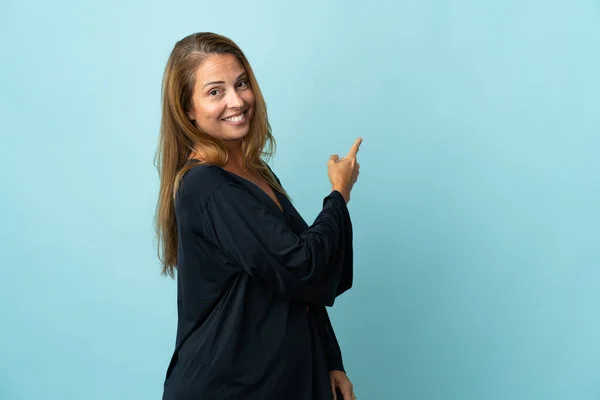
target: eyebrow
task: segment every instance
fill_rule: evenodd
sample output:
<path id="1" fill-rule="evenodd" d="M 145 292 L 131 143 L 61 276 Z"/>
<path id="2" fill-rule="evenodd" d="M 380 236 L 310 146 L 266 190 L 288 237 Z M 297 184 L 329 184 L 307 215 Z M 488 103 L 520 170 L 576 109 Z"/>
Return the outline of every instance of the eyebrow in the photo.
<path id="1" fill-rule="evenodd" d="M 226 82 L 222 81 L 213 81 L 215 82 L 210 82 L 205 84 L 203 87 L 204 89 L 207 86 L 215 84 L 223 84 Z M 242 77 L 248 73 L 244 72 L 243 73 L 239 75 L 236 79 L 237 80 L 241 78 Z"/>

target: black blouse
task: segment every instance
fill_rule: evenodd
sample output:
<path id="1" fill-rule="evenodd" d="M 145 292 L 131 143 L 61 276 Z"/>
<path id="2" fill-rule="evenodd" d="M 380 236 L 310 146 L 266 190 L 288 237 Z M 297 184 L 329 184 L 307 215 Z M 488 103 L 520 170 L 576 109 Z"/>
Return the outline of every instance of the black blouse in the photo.
<path id="1" fill-rule="evenodd" d="M 341 352 L 325 307 L 333 305 L 335 298 L 352 287 L 353 273 L 352 226 L 345 200 L 338 191 L 333 191 L 323 200 L 323 208 L 312 225 L 308 226 L 288 199 L 275 190 L 283 212 L 265 192 L 252 182 L 214 165 L 195 165 L 184 175 L 177 193 L 175 207 L 178 231 L 177 297 L 178 320 L 175 350 L 167 370 L 162 400 L 282 400 L 328 400 L 333 398 L 329 381 L 329 370 L 344 370 Z"/>

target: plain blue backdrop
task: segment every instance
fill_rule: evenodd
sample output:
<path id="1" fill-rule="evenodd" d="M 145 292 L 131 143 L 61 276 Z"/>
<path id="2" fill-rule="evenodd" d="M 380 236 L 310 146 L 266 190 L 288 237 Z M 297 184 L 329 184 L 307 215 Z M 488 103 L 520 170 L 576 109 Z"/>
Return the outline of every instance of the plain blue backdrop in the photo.
<path id="1" fill-rule="evenodd" d="M 362 171 L 349 205 L 355 228 L 355 285 L 330 311 L 342 348 L 348 373 L 360 399 L 471 400 L 600 400 L 600 3 L 580 0 L 479 2 L 466 0 L 336 1 L 64 1 L 54 2 L 3 0 L 0 6 L 1 79 L 0 96 L 0 204 L 0 400 L 159 400 L 166 368 L 174 345 L 176 318 L 176 282 L 160 276 L 152 224 L 159 180 L 153 164 L 160 118 L 160 84 L 164 66 L 174 43 L 191 32 L 211 31 L 230 36 L 246 52 L 266 98 L 278 150 L 272 165 L 307 221 L 312 222 L 330 189 L 325 166 L 330 153 L 345 154 L 356 137 L 365 137 L 359 156 Z"/>

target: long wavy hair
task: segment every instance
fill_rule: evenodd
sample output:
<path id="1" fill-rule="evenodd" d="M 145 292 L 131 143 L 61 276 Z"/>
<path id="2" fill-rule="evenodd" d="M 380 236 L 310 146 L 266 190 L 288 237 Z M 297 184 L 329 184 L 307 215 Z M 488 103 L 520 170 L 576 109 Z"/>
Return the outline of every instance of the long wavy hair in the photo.
<path id="1" fill-rule="evenodd" d="M 241 49 L 229 38 L 210 32 L 201 32 L 187 36 L 176 43 L 166 64 L 162 82 L 162 111 L 159 142 L 154 162 L 160 176 L 160 186 L 155 218 L 155 229 L 158 242 L 158 257 L 162 265 L 162 274 L 173 277 L 177 264 L 177 246 L 178 242 L 175 212 L 176 193 L 182 177 L 191 168 L 199 163 L 224 166 L 230 156 L 224 144 L 201 130 L 187 115 L 192 105 L 192 94 L 195 83 L 195 72 L 202 62 L 212 55 L 233 54 L 245 69 L 251 89 L 255 98 L 255 110 L 248 134 L 242 140 L 242 148 L 245 166 L 259 172 L 274 189 L 288 196 L 268 167 L 266 161 L 275 153 L 275 142 L 268 119 L 266 104 L 250 64 Z M 204 156 L 202 161 L 185 165 L 194 149 L 201 149 Z"/>

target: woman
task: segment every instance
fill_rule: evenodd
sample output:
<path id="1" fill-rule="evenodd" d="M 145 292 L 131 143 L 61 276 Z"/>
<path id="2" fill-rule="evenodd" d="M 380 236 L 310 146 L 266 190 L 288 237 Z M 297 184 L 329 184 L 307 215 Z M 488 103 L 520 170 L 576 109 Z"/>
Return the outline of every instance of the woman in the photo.
<path id="1" fill-rule="evenodd" d="M 162 253 L 163 274 L 173 276 L 177 268 L 178 316 L 176 347 L 166 373 L 163 400 L 212 399 L 276 400 L 355 399 L 351 383 L 345 374 L 340 350 L 325 307 L 333 305 L 335 297 L 349 289 L 352 283 L 352 227 L 346 204 L 358 175 L 356 157 L 361 141 L 357 140 L 346 157 L 331 156 L 327 167 L 333 190 L 324 200 L 322 210 L 310 228 L 294 208 L 280 182 L 261 157 L 271 155 L 274 143 L 267 117 L 266 106 L 252 70 L 242 51 L 230 39 L 211 33 L 197 33 L 177 42 L 168 61 L 163 80 L 163 99 L 160 143 L 157 156 L 161 182 L 156 222 Z"/>

